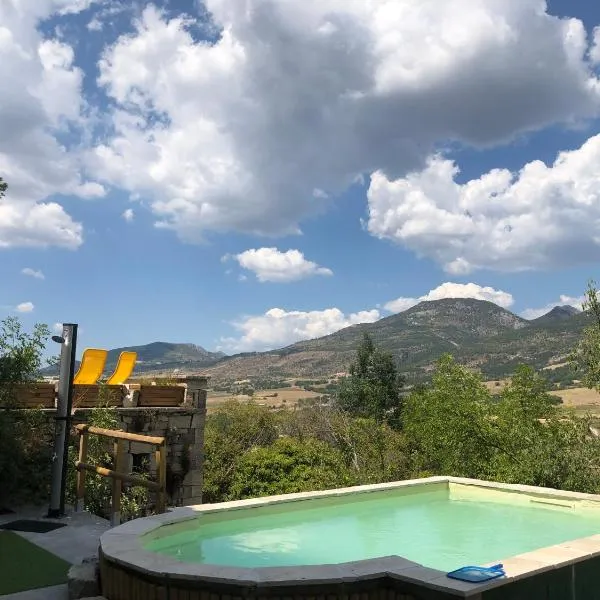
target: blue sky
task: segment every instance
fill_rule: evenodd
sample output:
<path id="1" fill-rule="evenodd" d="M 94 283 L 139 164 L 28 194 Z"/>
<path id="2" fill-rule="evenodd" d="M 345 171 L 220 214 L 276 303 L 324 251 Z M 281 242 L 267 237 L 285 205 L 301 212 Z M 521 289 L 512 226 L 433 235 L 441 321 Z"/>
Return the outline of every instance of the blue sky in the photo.
<path id="1" fill-rule="evenodd" d="M 79 0 L 10 0 L 0 8 L 0 55 L 10 85 L 0 91 L 0 173 L 10 186 L 0 208 L 0 317 L 17 314 L 25 324 L 78 322 L 81 346 L 112 347 L 162 341 L 191 342 L 228 352 L 266 349 L 325 334 L 350 324 L 384 317 L 424 299 L 461 296 L 489 299 L 528 317 L 536 316 L 557 303 L 578 303 L 589 278 L 599 278 L 600 238 L 600 32 L 600 7 L 593 2 L 539 1 L 447 0 L 442 11 L 436 1 L 385 0 L 376 8 L 368 1 L 235 0 L 175 1 L 161 3 Z"/>

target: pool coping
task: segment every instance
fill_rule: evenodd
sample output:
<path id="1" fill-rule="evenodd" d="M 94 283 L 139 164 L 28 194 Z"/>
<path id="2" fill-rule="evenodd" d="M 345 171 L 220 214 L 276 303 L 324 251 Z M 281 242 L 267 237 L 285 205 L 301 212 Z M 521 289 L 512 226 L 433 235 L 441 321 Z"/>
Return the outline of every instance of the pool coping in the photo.
<path id="1" fill-rule="evenodd" d="M 475 598 L 483 592 L 540 573 L 565 567 L 600 555 L 600 534 L 582 538 L 499 560 L 504 566 L 507 576 L 484 583 L 474 584 L 448 578 L 445 572 L 427 567 L 399 556 L 390 556 L 329 565 L 312 565 L 289 567 L 270 567 L 242 568 L 181 562 L 164 555 L 150 552 L 143 548 L 142 536 L 162 526 L 194 519 L 201 514 L 236 510 L 305 500 L 412 487 L 427 484 L 454 484 L 526 494 L 548 499 L 587 501 L 600 506 L 600 495 L 587 494 L 530 486 L 499 483 L 455 477 L 438 476 L 426 478 L 321 491 L 289 494 L 213 504 L 204 504 L 172 509 L 164 514 L 134 520 L 107 531 L 99 538 L 102 559 L 152 577 L 167 577 L 191 583 L 220 584 L 265 589 L 277 586 L 291 587 L 313 585 L 333 585 L 387 578 L 415 584 L 459 597 Z"/>

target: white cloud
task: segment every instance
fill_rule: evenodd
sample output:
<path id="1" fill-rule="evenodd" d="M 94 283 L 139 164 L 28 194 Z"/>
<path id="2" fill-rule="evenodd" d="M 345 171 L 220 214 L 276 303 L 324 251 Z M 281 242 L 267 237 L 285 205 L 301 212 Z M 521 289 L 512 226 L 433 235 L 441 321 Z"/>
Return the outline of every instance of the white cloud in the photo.
<path id="1" fill-rule="evenodd" d="M 116 22 L 118 22 L 117 17 L 123 13 L 129 11 L 133 11 L 137 10 L 137 3 L 128 1 L 114 0 L 104 0 L 99 6 L 86 26 L 89 31 L 98 32 L 102 31 L 107 24 L 109 27 Z"/>
<path id="2" fill-rule="evenodd" d="M 62 334 L 63 328 L 63 324 L 57 322 L 56 324 L 55 322 L 52 328 L 54 332 L 58 334 Z"/>
<path id="3" fill-rule="evenodd" d="M 431 158 L 425 170 L 392 181 L 380 172 L 373 175 L 368 193 L 370 215 L 367 229 L 375 236 L 390 239 L 424 256 L 429 257 L 442 264 L 448 273 L 461 274 L 484 268 L 508 271 L 555 268 L 597 260 L 600 256 L 600 180 L 597 173 L 600 160 L 600 135 L 591 138 L 576 150 L 560 153 L 553 165 L 547 166 L 540 161 L 529 162 L 517 174 L 503 169 L 496 169 L 463 184 L 456 183 L 458 168 L 453 162 L 438 156 Z"/>
<path id="4" fill-rule="evenodd" d="M 274 247 L 256 249 L 250 249 L 232 257 L 238 262 L 241 267 L 255 273 L 258 280 L 262 282 L 291 282 L 317 275 L 329 276 L 334 274 L 331 270 L 306 259 L 301 251 L 293 249 L 283 252 Z M 230 257 L 226 256 L 222 258 L 225 260 Z"/>
<path id="5" fill-rule="evenodd" d="M 44 247 L 53 245 L 74 249 L 82 243 L 82 227 L 70 217 L 57 201 L 49 200 L 54 194 L 90 196 L 98 195 L 99 185 L 84 181 L 77 156 L 58 139 L 70 128 L 74 131 L 83 124 L 82 113 L 84 104 L 81 97 L 82 71 L 74 65 L 74 52 L 70 46 L 56 39 L 43 39 L 37 28 L 39 22 L 55 13 L 73 13 L 87 7 L 91 1 L 55 0 L 36 0 L 36 2 L 0 2 L 0 60 L 3 80 L 12 84 L 0 86 L 0 172 L 9 186 L 6 196 L 0 204 L 0 248 L 19 246 Z"/>
<path id="6" fill-rule="evenodd" d="M 216 43 L 196 42 L 189 31 L 189 19 L 168 17 L 151 6 L 145 9 L 132 34 L 122 35 L 100 60 L 100 83 L 118 106 L 111 115 L 114 133 L 88 155 L 89 164 L 97 177 L 131 192 L 146 194 L 161 226 L 175 229 L 182 240 L 198 240 L 204 230 L 233 230 L 264 234 L 295 233 L 302 218 L 325 209 L 331 197 L 365 173 L 379 171 L 392 180 L 418 169 L 437 144 L 454 140 L 476 147 L 501 143 L 522 132 L 599 114 L 600 85 L 590 67 L 586 34 L 581 21 L 550 16 L 542 0 L 501 1 L 497 0 L 379 0 L 322 0 L 318 2 L 257 0 L 240 5 L 240 0 L 206 0 L 205 4 L 221 33 Z M 456 236 L 455 226 L 467 228 L 459 217 L 434 227 L 447 237 Z M 464 273 L 471 265 L 459 261 L 448 269 Z M 371 225 L 385 236 L 395 236 L 393 228 Z"/>
<path id="7" fill-rule="evenodd" d="M 90 31 L 94 31 L 94 32 L 102 30 L 103 26 L 102 22 L 96 17 L 93 17 L 88 23 L 86 27 Z"/>
<path id="8" fill-rule="evenodd" d="M 75 188 L 74 193 L 78 196 L 85 199 L 98 198 L 104 197 L 106 194 L 106 189 L 100 184 L 96 182 L 89 181 L 79 185 Z"/>
<path id="9" fill-rule="evenodd" d="M 242 335 L 238 338 L 225 338 L 221 340 L 221 348 L 229 352 L 255 351 L 272 349 L 288 345 L 301 340 L 311 339 L 327 335 L 354 324 L 375 322 L 381 317 L 377 310 L 362 311 L 346 315 L 339 308 L 311 311 L 288 311 L 278 308 L 272 308 L 262 315 L 254 316 L 249 316 L 232 324 Z"/>
<path id="10" fill-rule="evenodd" d="M 551 311 L 555 306 L 572 306 L 582 311 L 582 304 L 585 298 L 584 296 L 574 297 L 566 295 L 560 295 L 559 300 L 548 304 L 546 306 L 539 308 L 528 308 L 521 312 L 521 316 L 526 319 L 534 319 L 544 315 Z"/>
<path id="11" fill-rule="evenodd" d="M 25 302 L 18 304 L 15 308 L 16 311 L 20 313 L 28 313 L 33 311 L 34 309 L 34 304 L 31 302 Z"/>
<path id="12" fill-rule="evenodd" d="M 32 277 L 38 279 L 42 280 L 46 278 L 41 270 L 37 270 L 27 267 L 22 269 L 21 273 L 24 275 Z"/>
<path id="13" fill-rule="evenodd" d="M 408 309 L 422 301 L 431 301 L 449 298 L 470 298 L 492 302 L 502 307 L 507 308 L 511 306 L 514 302 L 513 296 L 510 293 L 487 286 L 484 287 L 474 283 L 462 284 L 446 282 L 431 290 L 426 294 L 418 298 L 404 297 L 400 297 L 385 304 L 384 308 L 389 311 L 395 313 L 402 312 Z"/>
<path id="14" fill-rule="evenodd" d="M 133 209 L 129 208 L 122 213 L 122 215 L 123 219 L 128 222 L 132 222 L 134 218 L 134 213 Z"/>
<path id="15" fill-rule="evenodd" d="M 600 26 L 597 26 L 593 32 L 593 41 L 592 45 L 590 49 L 590 57 L 591 61 L 595 64 L 600 64 Z"/>

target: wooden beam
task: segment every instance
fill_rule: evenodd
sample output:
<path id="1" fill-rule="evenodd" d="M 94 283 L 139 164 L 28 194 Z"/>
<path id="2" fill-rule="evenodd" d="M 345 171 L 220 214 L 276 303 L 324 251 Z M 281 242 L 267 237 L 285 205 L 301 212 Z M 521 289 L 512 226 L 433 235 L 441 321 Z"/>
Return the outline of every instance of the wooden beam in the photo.
<path id="1" fill-rule="evenodd" d="M 77 471 L 77 481 L 76 504 L 76 511 L 83 511 L 85 506 L 85 487 L 86 471 L 83 469 Z M 78 463 L 87 463 L 88 445 L 88 436 L 87 432 L 83 432 L 80 436 L 79 453 Z"/>
<path id="2" fill-rule="evenodd" d="M 110 469 L 81 462 L 77 462 L 76 467 L 78 470 L 83 469 L 106 477 L 117 478 L 125 482 L 146 487 L 157 492 L 160 488 L 158 483 L 134 475 L 122 473 Z"/>
<path id="3" fill-rule="evenodd" d="M 121 522 L 121 504 L 122 480 L 118 477 L 112 477 L 112 490 L 111 513 L 111 526 L 118 526 Z M 115 469 L 115 472 L 123 474 L 125 458 L 125 442 L 121 439 L 117 439 L 114 443 Z"/>
<path id="4" fill-rule="evenodd" d="M 159 490 L 157 496 L 156 507 L 157 513 L 164 513 L 166 509 L 166 447 L 161 445 L 155 454 L 157 470 L 157 475 Z"/>
<path id="5" fill-rule="evenodd" d="M 87 425 L 88 424 L 80 424 L 76 426 L 77 433 L 82 434 L 85 432 L 89 433 L 114 439 L 120 439 L 130 441 L 134 441 L 142 443 L 146 443 L 151 445 L 162 446 L 165 444 L 165 437 L 149 436 L 127 432 L 120 430 L 115 430 L 105 429 Z"/>

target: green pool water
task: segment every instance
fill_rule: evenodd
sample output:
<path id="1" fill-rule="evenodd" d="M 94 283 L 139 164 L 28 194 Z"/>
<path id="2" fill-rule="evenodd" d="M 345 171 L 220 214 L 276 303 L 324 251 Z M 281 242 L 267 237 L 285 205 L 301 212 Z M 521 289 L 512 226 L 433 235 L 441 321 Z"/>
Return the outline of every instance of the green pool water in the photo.
<path id="1" fill-rule="evenodd" d="M 181 561 L 242 567 L 284 566 L 340 563 L 392 555 L 398 555 L 426 566 L 448 571 L 469 564 L 482 564 L 559 543 L 600 533 L 600 516 L 598 512 L 512 505 L 490 501 L 450 500 L 447 489 L 406 495 L 375 492 L 335 499 L 325 503 L 319 501 L 295 502 L 285 506 L 264 507 L 203 515 L 190 523 L 184 531 L 170 534 L 167 526 L 163 535 L 145 542 L 145 549 L 174 557 Z"/>

